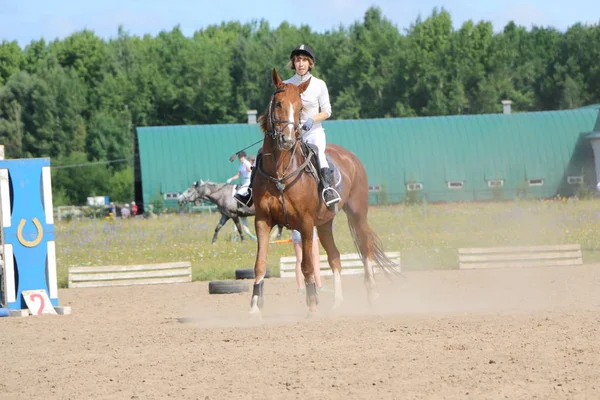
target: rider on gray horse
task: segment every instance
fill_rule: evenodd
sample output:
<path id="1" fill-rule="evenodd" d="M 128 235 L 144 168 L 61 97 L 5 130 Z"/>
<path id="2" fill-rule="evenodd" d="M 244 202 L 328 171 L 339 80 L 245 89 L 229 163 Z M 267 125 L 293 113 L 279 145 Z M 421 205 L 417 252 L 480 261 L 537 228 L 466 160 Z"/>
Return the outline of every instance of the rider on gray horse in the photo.
<path id="1" fill-rule="evenodd" d="M 331 209 L 340 201 L 340 195 L 332 185 L 333 173 L 325 156 L 326 136 L 321 122 L 331 117 L 331 106 L 327 86 L 324 81 L 311 75 L 311 71 L 315 62 L 315 53 L 311 47 L 303 44 L 294 49 L 290 55 L 289 67 L 296 72 L 294 76 L 283 82 L 298 85 L 310 79 L 310 84 L 302 96 L 303 109 L 300 115 L 300 123 L 303 131 L 302 140 L 313 145 L 318 149 L 318 157 L 323 189 L 321 195 L 326 206 Z M 248 206 L 252 205 L 251 185 L 246 195 L 236 193 L 235 199 L 242 204 Z M 252 182 L 255 172 L 253 167 L 251 181 Z"/>
<path id="2" fill-rule="evenodd" d="M 241 177 L 243 182 L 239 186 L 236 192 L 236 195 L 243 196 L 247 195 L 249 191 L 250 184 L 250 180 L 252 168 L 252 162 L 248 159 L 246 154 L 243 150 L 237 153 L 240 165 L 236 174 L 228 179 L 227 179 L 226 183 L 229 184 L 233 181 Z"/>

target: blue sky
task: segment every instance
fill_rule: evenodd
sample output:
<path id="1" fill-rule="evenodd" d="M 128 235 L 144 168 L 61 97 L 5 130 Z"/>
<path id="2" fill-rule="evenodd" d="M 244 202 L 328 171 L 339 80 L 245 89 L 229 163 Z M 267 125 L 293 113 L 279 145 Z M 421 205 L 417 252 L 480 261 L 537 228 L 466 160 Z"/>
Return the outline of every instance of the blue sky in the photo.
<path id="1" fill-rule="evenodd" d="M 508 21 L 514 20 L 517 24 L 529 27 L 533 25 L 556 27 L 562 31 L 577 22 L 595 24 L 600 21 L 600 2 L 596 0 L 527 0 L 448 0 L 441 2 L 426 0 L 308 0 L 300 1 L 278 0 L 119 0 L 0 0 L 0 41 L 18 41 L 21 47 L 42 37 L 49 41 L 67 36 L 73 32 L 87 28 L 104 38 L 116 36 L 118 25 L 123 25 L 129 33 L 140 36 L 146 34 L 155 35 L 162 30 L 170 30 L 178 24 L 186 36 L 201 28 L 226 21 L 239 21 L 243 23 L 265 18 L 274 28 L 284 21 L 294 25 L 308 24 L 314 31 L 323 32 L 341 25 L 347 27 L 364 16 L 365 11 L 371 6 L 379 6 L 386 17 L 401 29 L 406 28 L 420 16 L 427 17 L 435 7 L 443 7 L 451 13 L 456 28 L 468 19 L 492 21 L 495 31 L 501 30 Z"/>

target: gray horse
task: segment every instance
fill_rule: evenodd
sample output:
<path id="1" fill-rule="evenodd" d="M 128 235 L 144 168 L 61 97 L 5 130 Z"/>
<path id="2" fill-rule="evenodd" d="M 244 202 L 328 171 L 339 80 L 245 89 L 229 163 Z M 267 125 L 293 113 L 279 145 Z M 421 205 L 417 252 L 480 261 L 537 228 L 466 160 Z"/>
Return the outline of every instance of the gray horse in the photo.
<path id="1" fill-rule="evenodd" d="M 245 240 L 244 231 L 240 222 L 241 217 L 255 216 L 255 211 L 254 207 L 250 207 L 238 206 L 237 202 L 233 197 L 234 191 L 236 186 L 232 184 L 225 184 L 202 180 L 199 182 L 194 182 L 192 186 L 185 190 L 178 198 L 179 206 L 189 202 L 197 204 L 204 200 L 210 201 L 216 205 L 221 215 L 220 221 L 216 227 L 212 240 L 212 244 L 216 242 L 219 231 L 222 227 L 229 219 L 233 220 L 242 240 Z M 281 237 L 282 226 L 278 229 L 278 237 Z"/>

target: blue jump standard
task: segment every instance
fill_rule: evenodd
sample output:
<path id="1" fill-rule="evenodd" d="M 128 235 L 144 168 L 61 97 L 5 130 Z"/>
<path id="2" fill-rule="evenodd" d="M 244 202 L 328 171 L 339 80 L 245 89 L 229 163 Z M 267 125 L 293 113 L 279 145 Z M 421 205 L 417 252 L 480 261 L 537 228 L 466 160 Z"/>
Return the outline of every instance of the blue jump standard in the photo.
<path id="1" fill-rule="evenodd" d="M 58 306 L 58 298 L 50 296 L 50 291 L 47 272 L 48 242 L 54 240 L 54 224 L 46 221 L 42 184 L 42 168 L 50 166 L 50 159 L 18 159 L 16 160 L 0 160 L 0 169 L 8 169 L 10 185 L 11 223 L 9 227 L 4 227 L 4 242 L 13 246 L 16 301 L 7 303 L 6 306 L 10 309 L 22 309 L 27 308 L 22 296 L 23 290 L 45 289 L 53 306 Z"/>

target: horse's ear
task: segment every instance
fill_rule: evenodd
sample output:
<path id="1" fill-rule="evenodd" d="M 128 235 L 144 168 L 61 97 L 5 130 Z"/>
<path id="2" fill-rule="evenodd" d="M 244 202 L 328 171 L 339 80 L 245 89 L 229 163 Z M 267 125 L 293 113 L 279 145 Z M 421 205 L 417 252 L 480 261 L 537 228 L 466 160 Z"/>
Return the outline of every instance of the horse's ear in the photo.
<path id="1" fill-rule="evenodd" d="M 274 84 L 276 88 L 281 89 L 283 89 L 285 85 L 282 80 L 277 71 L 276 68 L 273 68 L 272 75 L 272 79 Z"/>
<path id="2" fill-rule="evenodd" d="M 201 178 L 200 183 L 202 185 L 206 184 L 205 183 Z"/>
<path id="3" fill-rule="evenodd" d="M 298 86 L 298 89 L 301 95 L 306 89 L 307 89 L 309 85 L 312 78 L 309 78 L 309 79 Z"/>

